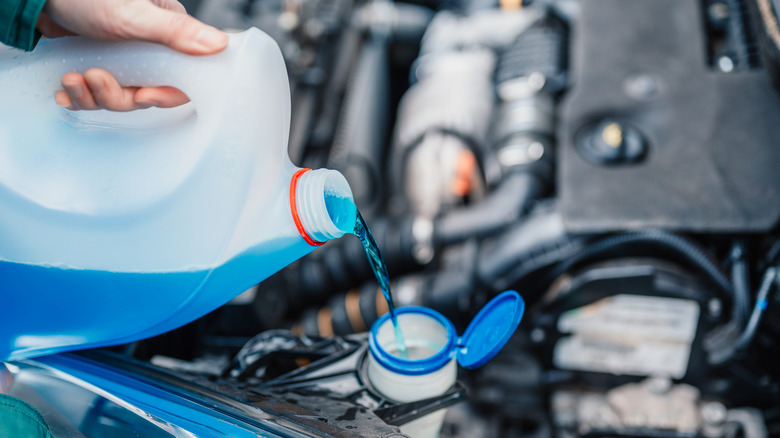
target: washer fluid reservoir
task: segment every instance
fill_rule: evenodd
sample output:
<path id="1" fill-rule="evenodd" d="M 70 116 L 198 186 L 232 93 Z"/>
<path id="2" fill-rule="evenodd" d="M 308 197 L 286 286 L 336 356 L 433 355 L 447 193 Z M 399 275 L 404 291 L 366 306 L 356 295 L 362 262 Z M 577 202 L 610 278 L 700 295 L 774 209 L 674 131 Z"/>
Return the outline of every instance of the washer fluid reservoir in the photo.
<path id="1" fill-rule="evenodd" d="M 510 339 L 519 325 L 525 310 L 525 301 L 516 291 L 510 290 L 498 295 L 485 305 L 472 320 L 462 336 L 458 336 L 453 323 L 443 315 L 429 308 L 413 306 L 400 308 L 396 312 L 398 325 L 405 339 L 406 354 L 401 354 L 396 342 L 393 325 L 389 313 L 381 317 L 372 325 L 369 336 L 369 353 L 367 363 L 367 377 L 373 388 L 387 398 L 396 402 L 406 403 L 424 400 L 444 394 L 456 381 L 458 365 L 470 369 L 482 366 L 494 357 Z M 399 430 L 413 438 L 438 438 L 446 410 L 439 410 L 402 425 Z"/>
<path id="2" fill-rule="evenodd" d="M 0 47 L 0 195 L 0 361 L 70 350 L 129 342 L 168 331 L 208 313 L 311 250 L 321 242 L 352 232 L 357 214 L 347 182 L 339 172 L 323 169 L 305 172 L 292 165 L 286 150 L 290 116 L 289 86 L 284 62 L 276 43 L 257 28 L 231 36 L 228 47 L 220 54 L 198 57 L 181 54 L 159 45 L 139 42 L 103 43 L 76 37 L 42 41 L 32 54 Z M 173 109 L 147 109 L 124 114 L 104 111 L 70 111 L 60 108 L 53 99 L 62 75 L 71 71 L 82 72 L 91 67 L 106 68 L 124 85 L 172 85 L 186 92 L 192 103 Z"/>

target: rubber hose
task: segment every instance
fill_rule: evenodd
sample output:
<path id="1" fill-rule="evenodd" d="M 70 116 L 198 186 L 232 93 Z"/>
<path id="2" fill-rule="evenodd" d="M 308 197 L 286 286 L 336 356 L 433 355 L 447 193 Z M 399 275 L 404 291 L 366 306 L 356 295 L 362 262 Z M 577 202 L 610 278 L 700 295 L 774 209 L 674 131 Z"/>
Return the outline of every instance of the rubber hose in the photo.
<path id="1" fill-rule="evenodd" d="M 547 186 L 534 172 L 515 172 L 508 175 L 494 191 L 481 202 L 449 212 L 437 219 L 434 225 L 434 241 L 438 244 L 449 244 L 474 237 L 484 237 L 495 233 L 517 222 L 520 217 L 527 212 L 535 201 L 545 193 Z"/>
<path id="2" fill-rule="evenodd" d="M 616 235 L 608 237 L 589 245 L 582 251 L 556 268 L 556 276 L 561 275 L 582 261 L 622 246 L 633 244 L 647 244 L 660 246 L 673 251 L 704 273 L 719 287 L 726 297 L 736 302 L 734 290 L 730 282 L 708 255 L 695 244 L 680 236 L 668 232 L 657 230 L 646 230 Z"/>

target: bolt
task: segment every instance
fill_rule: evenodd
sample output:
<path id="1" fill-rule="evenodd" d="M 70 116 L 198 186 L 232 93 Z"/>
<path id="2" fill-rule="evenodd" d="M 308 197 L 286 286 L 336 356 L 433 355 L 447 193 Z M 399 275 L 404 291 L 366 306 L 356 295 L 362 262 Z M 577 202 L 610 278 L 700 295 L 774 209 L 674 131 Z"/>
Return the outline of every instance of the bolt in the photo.
<path id="1" fill-rule="evenodd" d="M 717 64 L 720 70 L 725 73 L 729 73 L 733 71 L 735 67 L 734 61 L 728 56 L 723 55 L 718 59 Z"/>
<path id="2" fill-rule="evenodd" d="M 601 134 L 602 139 L 609 147 L 617 148 L 623 145 L 623 132 L 622 128 L 620 124 L 616 122 L 610 122 L 603 127 Z"/>
<path id="3" fill-rule="evenodd" d="M 577 147 L 583 158 L 595 164 L 624 164 L 639 161 L 645 154 L 647 148 L 644 139 L 636 128 L 620 121 L 609 119 L 605 119 L 600 122 L 588 126 L 581 131 L 576 140 Z"/>

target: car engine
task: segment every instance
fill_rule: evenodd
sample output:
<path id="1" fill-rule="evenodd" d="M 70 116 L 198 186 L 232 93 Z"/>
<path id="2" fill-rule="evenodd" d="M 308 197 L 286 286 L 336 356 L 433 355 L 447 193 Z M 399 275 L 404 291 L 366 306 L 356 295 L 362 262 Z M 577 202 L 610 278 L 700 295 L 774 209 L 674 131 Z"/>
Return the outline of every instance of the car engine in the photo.
<path id="1" fill-rule="evenodd" d="M 381 0 L 203 0 L 184 3 L 197 18 L 228 31 L 257 26 L 277 39 L 286 60 L 293 95 L 289 155 L 298 166 L 337 168 L 349 179 L 358 207 L 373 231 L 387 263 L 397 304 L 429 306 L 453 320 L 460 331 L 486 301 L 508 288 L 521 292 L 529 306 L 519 329 L 502 352 L 482 368 L 459 371 L 459 384 L 441 397 L 414 404 L 397 404 L 377 396 L 361 377 L 366 331 L 387 308 L 357 239 L 347 237 L 328 243 L 205 317 L 165 335 L 112 349 L 114 354 L 254 404 L 303 425 L 315 436 L 393 437 L 398 425 L 447 406 L 441 437 L 653 437 L 760 438 L 780 435 L 780 240 L 777 233 L 780 216 L 780 96 L 774 84 L 780 59 L 777 0 Z"/>

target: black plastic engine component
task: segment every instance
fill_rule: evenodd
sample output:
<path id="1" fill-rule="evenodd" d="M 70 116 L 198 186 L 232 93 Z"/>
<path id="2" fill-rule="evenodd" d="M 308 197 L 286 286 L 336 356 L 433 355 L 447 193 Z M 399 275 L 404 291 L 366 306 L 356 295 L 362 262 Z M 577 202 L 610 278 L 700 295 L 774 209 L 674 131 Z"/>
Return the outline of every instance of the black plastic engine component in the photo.
<path id="1" fill-rule="evenodd" d="M 574 85 L 563 101 L 559 122 L 560 157 L 557 170 L 561 206 L 567 229 L 578 232 L 598 232 L 632 228 L 651 227 L 702 232 L 765 231 L 777 224 L 780 214 L 780 177 L 776 163 L 780 162 L 780 148 L 774 147 L 780 135 L 779 99 L 763 69 L 716 69 L 708 64 L 703 3 L 697 0 L 624 1 L 620 0 L 584 0 L 581 6 L 581 14 L 572 24 L 573 37 L 571 78 Z M 638 162 L 609 162 L 593 165 L 575 146 L 581 130 L 605 120 L 617 120 L 633 127 L 646 142 L 646 155 Z"/>
<path id="2" fill-rule="evenodd" d="M 496 69 L 495 81 L 498 85 L 514 79 L 527 77 L 535 73 L 542 75 L 545 79 L 544 88 L 550 92 L 556 92 L 561 90 L 565 84 L 567 61 L 566 57 L 568 42 L 565 26 L 550 13 L 546 18 L 519 35 L 514 44 L 501 51 Z"/>

